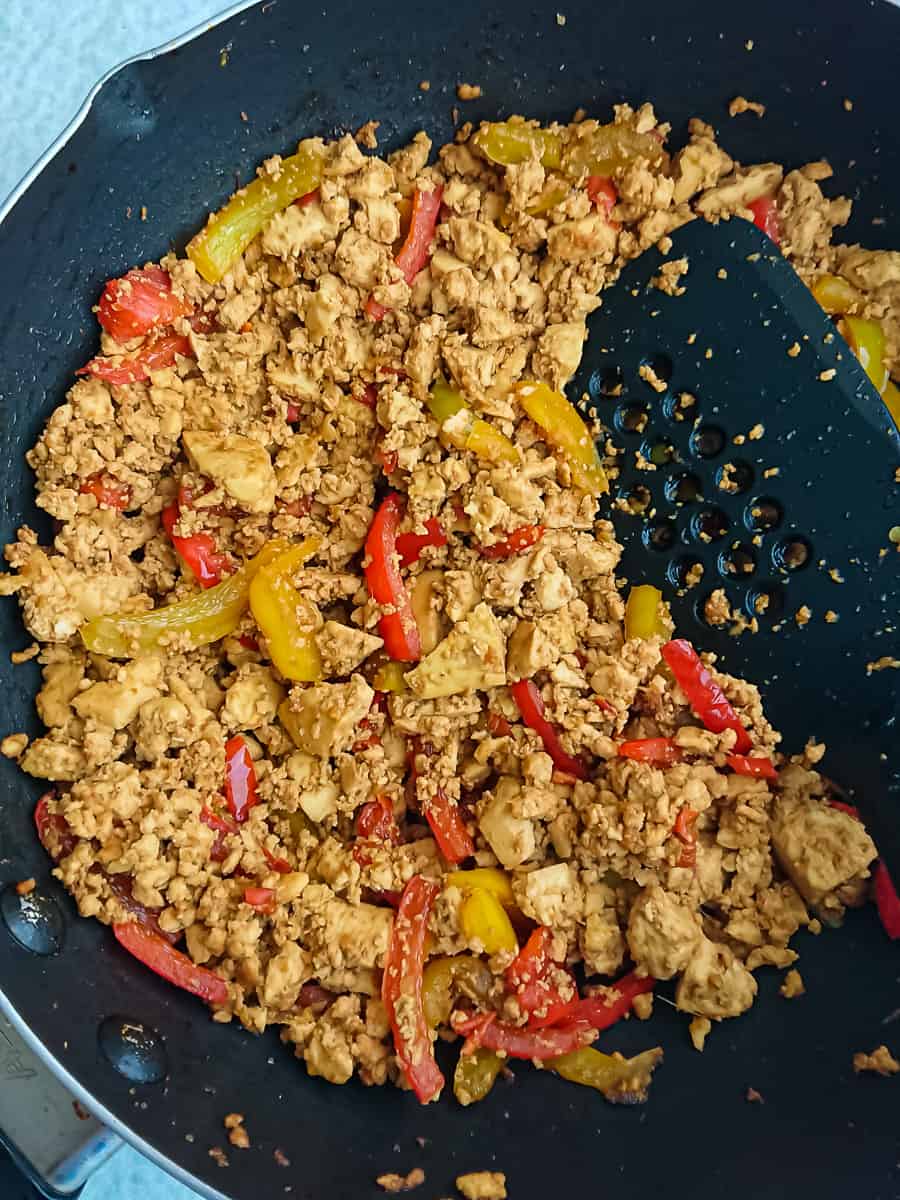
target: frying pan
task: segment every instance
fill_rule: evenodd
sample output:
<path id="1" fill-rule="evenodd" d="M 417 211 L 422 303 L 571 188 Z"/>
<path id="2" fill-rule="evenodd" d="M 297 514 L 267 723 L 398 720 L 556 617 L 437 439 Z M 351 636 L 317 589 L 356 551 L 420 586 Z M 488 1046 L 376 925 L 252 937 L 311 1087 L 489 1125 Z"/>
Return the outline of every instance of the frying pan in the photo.
<path id="1" fill-rule="evenodd" d="M 826 155 L 856 207 L 847 238 L 876 247 L 900 246 L 900 153 L 894 101 L 900 14 L 881 2 L 807 5 L 797 0 L 758 0 L 751 6 L 653 0 L 558 0 L 558 6 L 469 0 L 425 8 L 408 0 L 321 0 L 315 5 L 268 0 L 158 57 L 129 63 L 103 84 L 79 127 L 5 214 L 0 231 L 3 283 L 0 305 L 0 537 L 6 542 L 25 520 L 46 540 L 53 534 L 33 505 L 33 484 L 23 456 L 96 341 L 91 307 L 106 279 L 177 246 L 273 151 L 287 152 L 302 135 L 331 136 L 376 118 L 382 148 L 398 145 L 422 127 L 440 144 L 452 135 L 454 107 L 471 121 L 510 112 L 565 120 L 581 104 L 601 117 L 614 101 L 652 99 L 680 139 L 692 114 L 718 123 L 727 149 L 742 162 L 769 157 L 792 165 Z M 79 920 L 32 831 L 31 816 L 39 788 L 0 762 L 0 977 L 6 1014 L 84 1103 L 153 1159 L 207 1196 L 249 1199 L 376 1196 L 375 1175 L 419 1165 L 427 1172 L 422 1198 L 449 1195 L 455 1173 L 492 1167 L 506 1172 L 512 1197 L 522 1200 L 563 1188 L 570 1194 L 733 1196 L 900 1197 L 897 1081 L 853 1077 L 850 1056 L 885 1041 L 900 1049 L 900 957 L 868 909 L 850 915 L 842 932 L 797 940 L 808 995 L 789 1004 L 778 997 L 776 973 L 760 972 L 760 999 L 748 1015 L 715 1029 L 702 1056 L 691 1050 L 682 1018 L 660 1001 L 651 1028 L 631 1020 L 607 1036 L 607 1045 L 629 1053 L 659 1040 L 667 1058 L 644 1109 L 613 1108 L 592 1093 L 525 1068 L 473 1110 L 449 1101 L 422 1110 L 407 1093 L 311 1080 L 272 1034 L 260 1038 L 210 1022 L 203 1008 L 127 959 L 100 924 Z M 888 680 L 871 694 L 824 640 L 798 671 L 765 694 L 776 727 L 813 730 L 841 753 L 843 784 L 851 785 L 855 747 L 861 772 L 874 733 L 898 766 Z M 14 603 L 0 605 L 3 654 L 0 728 L 37 732 L 32 701 L 39 675 L 33 664 L 7 667 L 8 652 L 27 644 Z M 727 666 L 755 677 L 754 656 L 778 653 L 765 642 L 712 640 Z M 38 883 L 30 922 L 17 919 L 8 885 L 31 875 Z M 253 1149 L 228 1149 L 221 1120 L 228 1111 L 244 1112 Z M 725 104 L 738 93 L 767 102 L 767 117 L 726 120 Z M 817 689 L 834 694 L 856 688 L 857 702 L 796 712 Z M 460 80 L 483 85 L 482 100 L 458 106 L 454 88 Z M 900 818 L 875 832 L 896 863 Z M 851 488 L 858 461 L 836 475 L 832 486 Z M 231 1164 L 221 1168 L 207 1152 L 224 1144 Z M 882 586 L 898 596 L 896 562 Z M 764 1102 L 747 1103 L 749 1086 Z"/>

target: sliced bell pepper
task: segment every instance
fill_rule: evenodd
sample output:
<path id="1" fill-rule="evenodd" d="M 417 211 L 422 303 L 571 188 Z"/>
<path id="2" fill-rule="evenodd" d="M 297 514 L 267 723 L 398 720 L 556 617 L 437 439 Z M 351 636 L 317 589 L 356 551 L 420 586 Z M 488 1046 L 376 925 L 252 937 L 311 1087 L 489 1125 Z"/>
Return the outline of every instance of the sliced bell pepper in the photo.
<path id="1" fill-rule="evenodd" d="M 748 207 L 753 215 L 753 223 L 773 241 L 777 246 L 781 245 L 783 234 L 782 223 L 774 195 L 767 195 L 751 202 Z"/>
<path id="2" fill-rule="evenodd" d="M 456 864 L 473 855 L 476 847 L 466 827 L 459 807 L 446 793 L 442 788 L 438 788 L 423 805 L 423 811 L 442 855 L 449 863 Z"/>
<path id="3" fill-rule="evenodd" d="M 863 368 L 879 395 L 883 395 L 889 381 L 889 373 L 884 363 L 885 345 L 885 337 L 882 325 L 876 321 L 846 315 L 838 324 L 838 328 L 859 360 Z"/>
<path id="4" fill-rule="evenodd" d="M 210 217 L 206 225 L 188 244 L 185 251 L 207 283 L 218 283 L 274 215 L 286 208 L 291 202 L 312 192 L 320 185 L 322 167 L 322 150 L 312 142 L 303 142 L 293 156 L 283 159 L 277 174 L 259 176 L 233 195 L 223 208 Z"/>
<path id="5" fill-rule="evenodd" d="M 665 644 L 661 650 L 662 656 L 674 675 L 676 681 L 686 697 L 691 708 L 708 730 L 719 733 L 726 729 L 733 729 L 737 736 L 734 750 L 740 754 L 747 754 L 752 746 L 750 736 L 721 687 L 714 679 L 690 643 L 683 639 L 674 639 Z"/>
<path id="6" fill-rule="evenodd" d="M 284 858 L 274 854 L 263 844 L 261 848 L 268 865 L 271 869 L 280 874 L 288 874 L 292 872 L 291 864 Z"/>
<path id="7" fill-rule="evenodd" d="M 157 327 L 170 325 L 174 320 L 191 312 L 191 306 L 173 293 L 169 273 L 161 267 L 152 266 L 141 269 L 133 269 L 124 276 L 107 282 L 98 305 L 97 314 L 100 325 L 117 341 L 121 342 L 144 336 Z"/>
<path id="8" fill-rule="evenodd" d="M 681 806 L 672 829 L 673 835 L 682 843 L 683 848 L 677 864 L 680 868 L 692 868 L 696 867 L 697 835 L 694 826 L 698 815 L 696 811 L 687 806 Z"/>
<path id="9" fill-rule="evenodd" d="M 659 609 L 662 599 L 662 594 L 660 590 L 650 585 L 638 585 L 631 588 L 626 602 L 625 621 L 625 635 L 628 640 L 636 638 L 647 640 L 652 637 L 668 638 L 668 631 L 661 619 Z"/>
<path id="10" fill-rule="evenodd" d="M 770 758 L 761 756 L 748 756 L 736 754 L 730 754 L 726 756 L 726 764 L 737 774 L 752 777 L 776 780 L 778 775 L 775 765 Z"/>
<path id="11" fill-rule="evenodd" d="M 448 1023 L 457 996 L 461 994 L 482 1007 L 488 1002 L 494 980 L 488 964 L 473 955 L 461 954 L 432 959 L 425 967 L 423 975 L 423 1009 L 427 1026 L 432 1031 Z"/>
<path id="12" fill-rule="evenodd" d="M 276 894 L 274 889 L 256 886 L 245 887 L 243 898 L 245 903 L 263 913 L 272 913 L 276 905 Z"/>
<path id="13" fill-rule="evenodd" d="M 523 552 L 536 544 L 542 537 L 545 531 L 544 525 L 534 524 L 522 526 L 511 532 L 506 539 L 496 542 L 489 546 L 479 546 L 479 552 L 482 558 L 489 560 L 503 560 Z"/>
<path id="14" fill-rule="evenodd" d="M 512 924 L 501 902 L 491 891 L 475 888 L 466 895 L 459 911 L 460 928 L 466 938 L 480 942 L 486 954 L 493 955 L 503 951 L 518 951 L 518 942 Z"/>
<path id="15" fill-rule="evenodd" d="M 680 749 L 671 738 L 661 737 L 625 741 L 618 746 L 618 756 L 660 767 L 670 767 L 682 761 L 682 753 Z"/>
<path id="16" fill-rule="evenodd" d="M 591 131 L 587 135 L 574 139 L 566 148 L 563 155 L 563 166 L 566 173 L 573 177 L 585 173 L 589 177 L 610 177 L 639 157 L 647 160 L 654 166 L 662 162 L 665 152 L 660 136 L 653 132 L 640 133 L 628 124 L 609 123 Z"/>
<path id="17" fill-rule="evenodd" d="M 523 1027 L 502 1023 L 493 1013 L 467 1018 L 455 1013 L 451 1023 L 455 1031 L 468 1037 L 462 1053 L 469 1053 L 476 1048 L 485 1048 L 510 1058 L 541 1061 L 558 1058 L 588 1044 L 596 1038 L 596 1032 L 582 1022 L 545 1028 Z"/>
<path id="18" fill-rule="evenodd" d="M 210 848 L 209 856 L 211 861 L 218 863 L 224 862 L 228 856 L 227 837 L 238 832 L 236 823 L 204 805 L 201 809 L 200 816 L 200 821 L 215 832 L 216 836 Z"/>
<path id="19" fill-rule="evenodd" d="M 494 736 L 501 737 L 507 736 L 511 733 L 512 727 L 506 717 L 499 713 L 493 711 L 489 711 L 486 720 L 487 726 L 489 730 Z"/>
<path id="20" fill-rule="evenodd" d="M 489 892 L 503 905 L 509 907 L 514 906 L 515 902 L 510 880 L 506 872 L 494 867 L 488 867 L 448 873 L 444 878 L 445 886 L 458 888 L 467 891 L 478 889 Z"/>
<path id="21" fill-rule="evenodd" d="M 431 191 L 417 189 L 414 195 L 409 229 L 402 246 L 395 258 L 395 263 L 401 271 L 407 284 L 411 285 L 429 260 L 432 240 L 440 212 L 443 192 L 443 186 L 437 186 Z M 364 309 L 373 320 L 382 320 L 388 309 L 370 297 Z"/>
<path id="22" fill-rule="evenodd" d="M 570 1021 L 587 1023 L 593 1029 L 599 1031 L 609 1028 L 630 1013 L 635 997 L 652 991 L 656 981 L 652 976 L 641 976 L 634 972 L 630 972 L 610 985 L 610 989 L 615 991 L 616 995 L 607 998 L 602 995 L 591 996 L 575 1000 L 563 1018 L 567 1024 Z"/>
<path id="23" fill-rule="evenodd" d="M 578 412 L 562 393 L 554 391 L 545 383 L 523 382 L 515 385 L 514 392 L 526 413 L 544 432 L 549 443 L 561 451 L 569 465 L 573 480 L 577 486 L 594 495 L 599 495 L 608 491 L 608 481 L 591 434 Z"/>
<path id="24" fill-rule="evenodd" d="M 438 1096 L 444 1084 L 444 1078 L 436 1062 L 424 1011 L 423 994 L 423 972 L 428 921 L 435 901 L 440 891 L 440 885 L 416 874 L 406 884 L 393 925 L 382 981 L 382 1000 L 390 1021 L 397 1058 L 407 1081 L 421 1103 L 427 1103 Z"/>
<path id="25" fill-rule="evenodd" d="M 218 551 L 215 541 L 211 535 L 203 532 L 186 536 L 176 535 L 174 531 L 180 516 L 180 503 L 177 499 L 162 509 L 161 522 L 172 543 L 177 555 L 188 568 L 201 587 L 205 589 L 218 585 L 223 577 L 235 569 L 235 564 L 229 555 Z"/>
<path id="26" fill-rule="evenodd" d="M 900 940 L 900 898 L 883 860 L 878 863 L 874 878 L 874 891 L 875 901 L 882 924 L 889 938 L 893 940 Z"/>
<path id="27" fill-rule="evenodd" d="M 427 403 L 430 411 L 437 421 L 442 424 L 449 418 L 466 407 L 462 395 L 455 389 L 443 380 L 439 380 L 432 385 Z"/>
<path id="28" fill-rule="evenodd" d="M 584 762 L 570 754 L 563 747 L 559 735 L 552 725 L 544 716 L 544 703 L 537 685 L 532 680 L 521 680 L 511 685 L 511 693 L 525 723 L 539 734 L 545 749 L 559 770 L 578 779 L 583 780 L 587 778 L 587 768 Z"/>
<path id="29" fill-rule="evenodd" d="M 102 472 L 98 472 L 88 478 L 81 484 L 79 491 L 83 494 L 89 494 L 94 496 L 99 506 L 124 511 L 130 506 L 132 493 L 129 486 L 113 479 Z"/>
<path id="30" fill-rule="evenodd" d="M 226 1004 L 228 1000 L 228 987 L 224 980 L 210 970 L 196 964 L 185 954 L 172 946 L 165 938 L 137 922 L 113 924 L 113 932 L 120 945 L 154 972 L 174 985 L 199 997 L 211 1005 L 218 1006 Z"/>
<path id="31" fill-rule="evenodd" d="M 159 924 L 158 917 L 160 910 L 149 908 L 136 900 L 133 894 L 133 879 L 131 875 L 109 872 L 102 868 L 97 868 L 104 877 L 110 889 L 122 906 L 142 925 L 173 945 L 179 940 L 180 934 L 163 931 Z"/>
<path id="32" fill-rule="evenodd" d="M 597 174 L 588 175 L 586 183 L 587 194 L 592 204 L 609 218 L 610 213 L 618 201 L 618 191 L 610 178 Z"/>
<path id="33" fill-rule="evenodd" d="M 373 686 L 378 692 L 387 693 L 400 693 L 408 690 L 405 680 L 405 672 L 402 662 L 388 661 L 380 665 L 373 676 Z"/>
<path id="34" fill-rule="evenodd" d="M 148 379 L 153 372 L 174 366 L 178 356 L 189 358 L 195 356 L 188 336 L 162 332 L 152 337 L 141 346 L 135 354 L 117 359 L 101 356 L 96 357 L 77 370 L 76 374 L 89 374 L 109 384 L 120 386 Z"/>
<path id="35" fill-rule="evenodd" d="M 635 1104 L 645 1102 L 653 1070 L 662 1061 L 663 1053 L 659 1047 L 644 1052 L 629 1059 L 604 1054 L 587 1046 L 569 1053 L 549 1062 L 547 1066 L 568 1081 L 594 1088 L 602 1093 L 607 1100 L 613 1103 Z"/>
<path id="36" fill-rule="evenodd" d="M 475 416 L 465 403 L 460 393 L 444 382 L 434 384 L 429 394 L 428 407 L 441 426 L 442 436 L 452 445 L 461 450 L 469 451 L 488 461 L 496 463 L 519 463 L 519 453 L 514 444 L 501 432 L 488 422 Z"/>
<path id="37" fill-rule="evenodd" d="M 38 837 L 43 847 L 55 863 L 72 854 L 78 843 L 78 839 L 62 814 L 51 812 L 49 806 L 51 801 L 55 799 L 55 793 L 51 791 L 44 794 L 37 803 L 34 813 L 34 821 Z"/>
<path id="38" fill-rule="evenodd" d="M 226 761 L 225 792 L 226 802 L 235 821 L 239 824 L 247 821 L 251 809 L 259 803 L 257 784 L 254 764 L 243 736 L 237 735 L 227 741 L 225 747 Z"/>
<path id="39" fill-rule="evenodd" d="M 471 144 L 477 148 L 491 161 L 500 165 L 516 165 L 537 157 L 545 168 L 556 169 L 561 165 L 561 140 L 559 134 L 519 122 L 507 121 L 483 124 L 471 139 Z"/>
<path id="40" fill-rule="evenodd" d="M 830 315 L 841 315 L 850 311 L 859 300 L 859 295 L 854 287 L 842 277 L 830 274 L 823 274 L 818 276 L 811 288 L 813 296 L 824 310 Z"/>
<path id="41" fill-rule="evenodd" d="M 882 398 L 895 424 L 900 430 L 900 389 L 896 386 L 892 380 L 888 380 L 882 396 Z"/>
<path id="42" fill-rule="evenodd" d="M 319 549 L 320 538 L 310 536 L 259 568 L 250 585 L 249 602 L 252 615 L 265 637 L 271 662 L 286 679 L 307 682 L 319 680 L 322 671 L 321 656 L 315 638 L 316 608 L 292 583 L 292 575 Z"/>
<path id="43" fill-rule="evenodd" d="M 399 844 L 400 837 L 390 797 L 381 793 L 373 800 L 362 806 L 356 818 L 356 831 L 357 837 L 388 842 L 392 844 Z"/>
<path id="44" fill-rule="evenodd" d="M 174 604 L 162 606 L 148 613 L 107 615 L 92 619 L 80 629 L 82 639 L 88 650 L 114 658 L 126 658 L 164 648 L 173 637 L 184 639 L 192 646 L 204 646 L 225 637 L 236 629 L 248 605 L 250 584 L 258 568 L 287 547 L 284 541 L 277 539 L 270 543 L 253 559 L 217 586 L 200 592 Z"/>
<path id="45" fill-rule="evenodd" d="M 460 1055 L 455 1069 L 453 1087 L 454 1096 L 461 1105 L 466 1106 L 484 1099 L 491 1090 L 504 1065 L 504 1059 L 492 1051 L 479 1047 L 469 1053 Z"/>
<path id="46" fill-rule="evenodd" d="M 422 534 L 412 530 L 399 534 L 396 538 L 395 544 L 401 568 L 405 568 L 416 562 L 419 558 L 423 549 L 427 547 L 441 547 L 447 544 L 447 535 L 436 518 L 430 518 L 424 522 L 426 532 Z"/>
<path id="47" fill-rule="evenodd" d="M 384 609 L 379 622 L 379 633 L 391 658 L 401 662 L 417 662 L 421 656 L 421 640 L 409 596 L 400 572 L 396 546 L 397 530 L 403 515 L 403 501 L 399 494 L 392 492 L 385 497 L 376 513 L 365 543 L 365 577 L 370 596 Z"/>
<path id="48" fill-rule="evenodd" d="M 512 963 L 504 971 L 507 990 L 514 996 L 522 1012 L 528 1015 L 530 1029 L 554 1025 L 567 1016 L 576 997 L 568 994 L 575 990 L 562 965 L 552 957 L 552 932 L 544 926 L 538 926 L 532 932 Z M 565 994 L 561 991 L 565 984 Z"/>

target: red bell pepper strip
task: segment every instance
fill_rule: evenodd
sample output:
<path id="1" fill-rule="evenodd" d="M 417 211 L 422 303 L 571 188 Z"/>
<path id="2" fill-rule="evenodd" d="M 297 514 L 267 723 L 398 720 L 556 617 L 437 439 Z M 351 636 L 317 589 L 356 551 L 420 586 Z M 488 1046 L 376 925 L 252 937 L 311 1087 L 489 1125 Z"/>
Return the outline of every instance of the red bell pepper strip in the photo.
<path id="1" fill-rule="evenodd" d="M 439 788 L 423 805 L 423 811 L 434 836 L 441 854 L 450 864 L 457 864 L 475 853 L 474 843 L 465 825 L 462 814 L 457 804 L 449 798 L 443 789 Z"/>
<path id="2" fill-rule="evenodd" d="M 529 1027 L 533 1029 L 554 1025 L 566 1017 L 576 997 L 563 997 L 560 988 L 565 974 L 564 969 L 551 955 L 553 935 L 547 927 L 541 926 L 533 930 L 513 961 L 505 970 L 506 987 L 516 1000 L 521 1011 L 529 1015 Z"/>
<path id="3" fill-rule="evenodd" d="M 286 874 L 291 873 L 292 869 L 291 864 L 285 859 L 272 853 L 264 844 L 261 848 L 268 865 L 271 869 L 280 874 Z"/>
<path id="4" fill-rule="evenodd" d="M 587 779 L 587 769 L 584 762 L 568 753 L 563 747 L 557 732 L 544 715 L 544 703 L 537 686 L 532 680 L 521 680 L 511 685 L 511 693 L 526 724 L 539 734 L 546 750 L 559 770 L 580 780 Z"/>
<path id="5" fill-rule="evenodd" d="M 99 302 L 97 313 L 99 323 L 115 340 L 120 342 L 145 335 L 157 327 L 170 325 L 176 318 L 189 314 L 192 307 L 173 293 L 169 273 L 157 265 L 141 269 L 133 269 L 123 277 L 108 281 Z"/>
<path id="6" fill-rule="evenodd" d="M 161 936 L 137 922 L 113 924 L 113 932 L 120 945 L 157 974 L 176 986 L 192 993 L 212 1005 L 225 1005 L 228 999 L 228 988 L 225 982 L 212 971 L 197 965 L 185 954 L 175 948 Z"/>
<path id="7" fill-rule="evenodd" d="M 322 1011 L 337 999 L 337 995 L 313 981 L 302 984 L 295 1004 L 300 1007 L 313 1007 L 322 1006 Z"/>
<path id="8" fill-rule="evenodd" d="M 443 188 L 439 186 L 432 191 L 415 190 L 409 230 L 395 260 L 407 283 L 411 285 L 420 271 L 427 263 L 436 225 L 440 213 Z M 382 320 L 388 309 L 370 297 L 365 308 L 366 314 L 374 320 Z"/>
<path id="9" fill-rule="evenodd" d="M 60 813 L 54 813 L 49 810 L 49 804 L 55 794 L 51 791 L 44 794 L 37 803 L 34 813 L 34 820 L 38 837 L 42 845 L 54 862 L 58 862 L 73 852 L 79 840 L 72 831 L 65 818 Z"/>
<path id="10" fill-rule="evenodd" d="M 228 740 L 225 745 L 226 763 L 225 790 L 226 803 L 235 821 L 239 824 L 247 821 L 251 809 L 259 802 L 254 764 L 243 736 L 238 735 Z"/>
<path id="11" fill-rule="evenodd" d="M 777 780 L 778 774 L 775 765 L 770 758 L 761 756 L 748 756 L 737 754 L 730 754 L 726 756 L 726 764 L 737 774 L 746 776 L 771 780 Z"/>
<path id="12" fill-rule="evenodd" d="M 489 711 L 487 715 L 487 722 L 488 730 L 495 736 L 499 737 L 508 736 L 511 732 L 512 727 L 506 717 L 501 714 Z"/>
<path id="13" fill-rule="evenodd" d="M 678 867 L 692 868 L 696 867 L 696 850 L 697 836 L 694 824 L 699 813 L 687 806 L 683 806 L 678 812 L 672 831 L 675 837 L 682 842 L 684 848 L 677 863 Z"/>
<path id="14" fill-rule="evenodd" d="M 244 902 L 250 906 L 264 913 L 271 913 L 275 907 L 275 891 L 271 888 L 251 886 L 244 889 Z"/>
<path id="15" fill-rule="evenodd" d="M 424 524 L 427 532 L 423 534 L 413 531 L 409 531 L 399 534 L 396 539 L 396 550 L 399 556 L 401 568 L 406 568 L 417 561 L 425 547 L 441 547 L 447 544 L 447 536 L 442 527 L 436 518 L 429 518 Z"/>
<path id="16" fill-rule="evenodd" d="M 682 753 L 680 749 L 671 738 L 661 737 L 629 740 L 620 744 L 618 750 L 619 756 L 660 767 L 670 767 L 682 761 Z"/>
<path id="17" fill-rule="evenodd" d="M 355 399 L 366 407 L 374 409 L 376 406 L 378 396 L 376 384 L 367 384 L 361 393 L 355 394 Z"/>
<path id="18" fill-rule="evenodd" d="M 392 802 L 389 796 L 381 794 L 361 808 L 357 816 L 356 823 L 357 837 L 378 840 L 397 844 L 400 839 L 399 831 L 394 815 Z"/>
<path id="19" fill-rule="evenodd" d="M 159 334 L 145 342 L 135 355 L 123 359 L 119 362 L 104 356 L 95 357 L 78 370 L 76 374 L 89 374 L 113 385 L 123 385 L 148 379 L 152 372 L 173 366 L 177 356 L 194 357 L 189 337 L 176 334 Z"/>
<path id="20" fill-rule="evenodd" d="M 578 999 L 572 1004 L 565 1018 L 565 1023 L 585 1023 L 595 1030 L 603 1030 L 613 1025 L 628 1014 L 636 997 L 652 991 L 656 981 L 652 976 L 641 976 L 633 971 L 618 980 L 609 987 L 619 994 L 613 999 L 608 999 L 600 995 Z"/>
<path id="21" fill-rule="evenodd" d="M 204 589 L 212 587 L 220 583 L 223 575 L 233 572 L 234 564 L 228 555 L 219 551 L 212 536 L 206 533 L 198 533 L 185 537 L 174 534 L 174 529 L 180 514 L 180 505 L 177 499 L 163 509 L 161 515 L 161 522 L 172 543 L 177 554 Z"/>
<path id="22" fill-rule="evenodd" d="M 596 1038 L 596 1032 L 587 1024 L 579 1022 L 539 1029 L 510 1025 L 496 1020 L 495 1014 L 483 1014 L 467 1018 L 456 1012 L 450 1020 L 455 1032 L 468 1036 L 461 1053 L 467 1054 L 479 1047 L 502 1053 L 511 1058 L 542 1061 L 555 1058 L 587 1045 Z"/>
<path id="23" fill-rule="evenodd" d="M 861 820 L 857 807 L 837 800 L 828 800 L 829 806 L 837 809 L 843 812 L 857 820 Z"/>
<path id="24" fill-rule="evenodd" d="M 586 186 L 587 195 L 596 208 L 608 217 L 612 209 L 618 201 L 617 189 L 611 179 L 605 176 L 591 175 L 587 177 Z"/>
<path id="25" fill-rule="evenodd" d="M 507 538 L 488 546 L 480 546 L 479 551 L 481 557 L 490 561 L 507 559 L 530 548 L 540 540 L 545 531 L 544 526 L 538 524 L 522 526 L 511 532 Z"/>
<path id="26" fill-rule="evenodd" d="M 751 202 L 748 206 L 753 215 L 753 223 L 767 235 L 776 245 L 780 246 L 783 235 L 783 227 L 774 196 L 768 195 Z"/>
<path id="27" fill-rule="evenodd" d="M 299 421 L 301 414 L 300 408 L 295 404 L 291 402 L 287 402 L 285 417 L 286 422 L 293 425 Z"/>
<path id="28" fill-rule="evenodd" d="M 878 863 L 874 878 L 874 893 L 877 909 L 883 926 L 889 938 L 893 940 L 900 940 L 900 898 L 883 860 Z"/>
<path id="29" fill-rule="evenodd" d="M 111 873 L 99 868 L 110 889 L 124 908 L 142 925 L 174 945 L 179 940 L 180 934 L 167 932 L 161 929 L 158 920 L 159 910 L 149 908 L 136 900 L 133 894 L 133 879 L 131 875 Z"/>
<path id="30" fill-rule="evenodd" d="M 444 1078 L 436 1062 L 424 1011 L 422 991 L 426 939 L 429 916 L 441 888 L 439 884 L 416 874 L 406 884 L 393 925 L 382 981 L 382 1000 L 390 1020 L 397 1057 L 407 1081 L 421 1103 L 427 1103 L 438 1096 L 444 1084 Z M 401 999 L 405 1003 L 398 1009 Z"/>
<path id="31" fill-rule="evenodd" d="M 216 832 L 216 836 L 210 849 L 210 859 L 215 862 L 222 863 L 228 856 L 226 837 L 238 833 L 236 824 L 204 805 L 200 813 L 200 821 Z"/>
<path id="32" fill-rule="evenodd" d="M 683 639 L 674 639 L 662 646 L 661 653 L 686 697 L 691 708 L 708 730 L 719 733 L 726 729 L 733 729 L 737 735 L 735 752 L 746 755 L 753 746 L 748 733 L 721 687 L 713 678 L 690 643 Z"/>
<path id="33" fill-rule="evenodd" d="M 92 494 L 99 505 L 123 511 L 129 507 L 131 500 L 131 488 L 127 485 L 110 478 L 102 472 L 98 472 L 85 480 L 78 490 L 83 494 Z"/>
<path id="34" fill-rule="evenodd" d="M 379 621 L 379 632 L 384 641 L 386 651 L 395 661 L 416 662 L 421 656 L 421 643 L 418 629 L 409 596 L 400 573 L 396 547 L 397 529 L 403 516 L 403 503 L 399 494 L 391 492 L 381 503 L 368 534 L 365 546 L 365 573 L 368 590 L 373 599 L 386 610 Z"/>

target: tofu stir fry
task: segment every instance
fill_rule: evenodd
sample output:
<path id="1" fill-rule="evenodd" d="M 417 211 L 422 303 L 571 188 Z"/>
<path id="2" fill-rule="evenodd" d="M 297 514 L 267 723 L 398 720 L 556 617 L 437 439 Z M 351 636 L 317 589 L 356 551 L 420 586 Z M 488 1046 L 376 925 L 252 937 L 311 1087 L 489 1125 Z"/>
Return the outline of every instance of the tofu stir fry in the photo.
<path id="1" fill-rule="evenodd" d="M 304 140 L 291 157 L 272 157 L 186 247 L 107 283 L 96 310 L 102 340 L 30 453 L 41 507 L 57 527 L 49 546 L 26 526 L 8 548 L 0 593 L 17 595 L 44 680 L 35 702 L 47 732 L 33 740 L 11 732 L 2 747 L 47 788 L 34 813 L 38 834 L 83 915 L 108 923 L 121 946 L 143 964 L 255 1033 L 274 1023 L 310 1073 L 334 1082 L 397 1083 L 428 1103 L 446 1086 L 435 1041 L 455 1044 L 452 1090 L 463 1105 L 482 1099 L 510 1059 L 526 1059 L 618 1102 L 642 1101 L 662 1050 L 652 1045 L 632 1059 L 602 1052 L 602 1032 L 621 1018 L 651 1016 L 654 986 L 669 980 L 695 1040 L 753 1005 L 759 968 L 791 968 L 793 934 L 875 897 L 889 935 L 900 938 L 900 901 L 858 814 L 831 794 L 818 744 L 782 749 L 754 684 L 728 675 L 674 628 L 663 594 L 639 580 L 619 581 L 602 434 L 566 386 L 580 362 L 588 317 L 625 263 L 691 219 L 753 219 L 777 243 L 845 335 L 898 420 L 893 368 L 900 368 L 900 254 L 831 243 L 851 204 L 822 194 L 829 165 L 737 164 L 698 119 L 678 152 L 668 151 L 669 131 L 648 105 L 616 108 L 613 121 L 544 126 L 520 118 L 463 130 L 435 153 L 425 133 L 388 157 L 363 152 L 353 138 Z"/>

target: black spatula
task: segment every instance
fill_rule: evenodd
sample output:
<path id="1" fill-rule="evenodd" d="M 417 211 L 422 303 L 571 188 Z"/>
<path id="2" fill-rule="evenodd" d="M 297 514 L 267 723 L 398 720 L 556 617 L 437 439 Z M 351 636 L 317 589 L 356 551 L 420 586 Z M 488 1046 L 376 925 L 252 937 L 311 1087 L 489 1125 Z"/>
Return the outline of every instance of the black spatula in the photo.
<path id="1" fill-rule="evenodd" d="M 631 583 L 648 582 L 664 590 L 680 635 L 720 655 L 722 668 L 760 684 L 771 721 L 784 733 L 783 749 L 794 754 L 811 735 L 829 745 L 823 768 L 858 803 L 896 879 L 900 873 L 900 671 L 884 664 L 900 657 L 900 557 L 888 534 L 900 521 L 900 436 L 881 399 L 832 322 L 772 243 L 747 221 L 736 219 L 713 226 L 699 219 L 676 232 L 666 258 L 653 249 L 630 265 L 590 319 L 588 345 L 569 394 L 585 396 L 620 451 L 618 476 L 612 483 L 612 519 L 625 549 L 621 572 Z M 666 294 L 652 283 L 664 261 L 688 259 L 680 296 Z M 711 625 L 709 597 L 723 588 L 730 612 L 723 625 Z M 735 636 L 745 623 L 757 628 Z"/>

